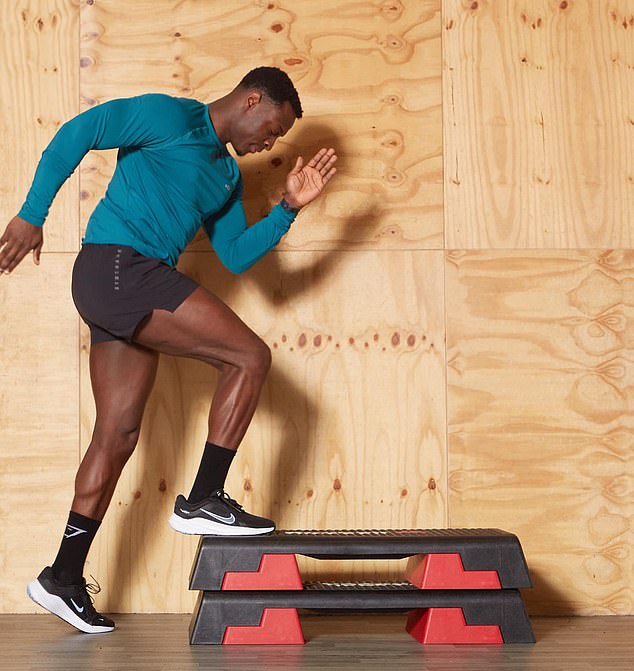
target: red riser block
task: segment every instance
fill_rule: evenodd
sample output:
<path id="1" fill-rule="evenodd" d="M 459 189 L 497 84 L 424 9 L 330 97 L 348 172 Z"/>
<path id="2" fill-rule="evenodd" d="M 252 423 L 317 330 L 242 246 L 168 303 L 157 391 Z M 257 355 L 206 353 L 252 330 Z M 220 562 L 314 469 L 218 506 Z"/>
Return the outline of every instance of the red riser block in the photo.
<path id="1" fill-rule="evenodd" d="M 455 552 L 450 554 L 430 554 L 413 556 L 409 558 L 405 575 L 406 579 L 415 586 L 424 589 L 501 589 L 501 585 L 496 571 L 465 571 L 460 554 Z"/>
<path id="2" fill-rule="evenodd" d="M 408 616 L 406 629 L 411 636 L 421 643 L 426 644 L 503 644 L 503 639 L 499 627 L 494 625 L 467 625 L 462 610 L 458 608 L 431 608 L 411 611 Z"/>
<path id="3" fill-rule="evenodd" d="M 295 554 L 263 554 L 258 570 L 254 572 L 226 572 L 220 590 L 267 590 L 278 589 L 301 590 L 303 587 L 297 564 Z"/>
<path id="4" fill-rule="evenodd" d="M 301 626 L 296 608 L 282 608 L 270 609 L 264 608 L 261 621 L 259 626 L 229 626 L 225 628 L 222 644 L 258 645 L 267 644 L 273 644 L 278 645 L 282 644 L 301 645 L 305 643 Z"/>
<path id="5" fill-rule="evenodd" d="M 223 644 L 255 645 L 260 644 L 281 644 L 304 645 L 303 633 L 297 612 L 295 608 L 269 609 L 264 608 L 259 626 L 228 626 L 223 637 Z M 302 590 L 303 586 L 294 554 L 263 554 L 258 570 L 254 572 L 227 572 L 224 577 L 221 590 L 268 590 L 279 589 Z"/>

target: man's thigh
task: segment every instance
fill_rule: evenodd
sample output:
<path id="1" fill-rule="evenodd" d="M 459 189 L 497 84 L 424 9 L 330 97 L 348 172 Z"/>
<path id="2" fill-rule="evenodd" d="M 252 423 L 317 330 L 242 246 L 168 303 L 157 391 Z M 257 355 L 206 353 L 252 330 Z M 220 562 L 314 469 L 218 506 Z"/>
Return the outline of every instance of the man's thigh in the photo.
<path id="1" fill-rule="evenodd" d="M 262 341 L 230 308 L 217 297 L 202 287 L 198 287 L 174 312 L 157 309 L 141 323 L 134 336 L 134 341 L 148 348 L 172 355 L 193 357 L 213 362 L 239 364 L 244 353 L 262 346 Z"/>
<path id="2" fill-rule="evenodd" d="M 92 345 L 90 353 L 90 373 L 97 414 L 97 422 L 124 423 L 134 425 L 140 423 L 144 408 L 154 383 L 158 364 L 158 353 L 136 344 L 131 344 L 123 340 L 110 340 Z"/>

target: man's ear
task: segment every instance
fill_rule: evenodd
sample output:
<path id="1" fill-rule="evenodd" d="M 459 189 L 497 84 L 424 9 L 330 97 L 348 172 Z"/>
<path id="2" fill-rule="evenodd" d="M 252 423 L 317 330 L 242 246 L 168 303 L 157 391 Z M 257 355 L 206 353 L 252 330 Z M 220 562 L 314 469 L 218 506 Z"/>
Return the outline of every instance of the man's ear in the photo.
<path id="1" fill-rule="evenodd" d="M 257 106 L 261 101 L 262 97 L 262 93 L 255 89 L 248 92 L 246 100 L 246 105 L 247 109 L 251 109 Z"/>

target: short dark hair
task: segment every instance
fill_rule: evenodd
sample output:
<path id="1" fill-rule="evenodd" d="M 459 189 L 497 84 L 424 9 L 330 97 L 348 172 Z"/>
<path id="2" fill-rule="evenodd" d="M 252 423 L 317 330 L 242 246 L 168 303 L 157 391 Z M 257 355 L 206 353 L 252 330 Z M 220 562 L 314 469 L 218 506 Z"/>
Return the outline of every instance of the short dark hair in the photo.
<path id="1" fill-rule="evenodd" d="M 275 104 L 280 105 L 287 101 L 290 103 L 297 119 L 302 118 L 303 112 L 297 91 L 294 86 L 287 73 L 276 67 L 270 67 L 262 66 L 254 69 L 247 73 L 239 83 L 239 87 L 257 89 Z"/>

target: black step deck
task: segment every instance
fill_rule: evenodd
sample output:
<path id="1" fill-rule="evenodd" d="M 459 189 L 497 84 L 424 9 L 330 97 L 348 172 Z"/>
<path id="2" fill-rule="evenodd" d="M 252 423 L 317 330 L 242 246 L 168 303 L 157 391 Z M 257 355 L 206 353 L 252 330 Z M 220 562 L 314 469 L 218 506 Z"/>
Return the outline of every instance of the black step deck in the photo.
<path id="1" fill-rule="evenodd" d="M 319 559 L 400 559 L 419 554 L 437 554 L 460 553 L 465 570 L 497 570 L 502 588 L 522 588 L 531 586 L 527 565 L 519 540 L 516 535 L 497 529 L 451 529 L 419 530 L 346 530 L 324 531 L 279 531 L 263 536 L 201 536 L 190 577 L 190 590 L 220 590 L 225 572 L 236 571 L 257 571 L 263 554 L 297 554 Z"/>
<path id="2" fill-rule="evenodd" d="M 298 608 L 312 610 L 334 610 L 347 612 L 370 611 L 404 611 L 426 608 L 461 608 L 467 625 L 497 625 L 505 643 L 533 643 L 535 639 L 519 591 L 514 589 L 496 590 L 420 590 L 407 583 L 305 583 L 305 590 L 287 591 L 205 591 L 200 593 L 190 626 L 190 640 L 192 644 L 221 644 L 227 626 L 259 626 L 264 608 Z"/>

